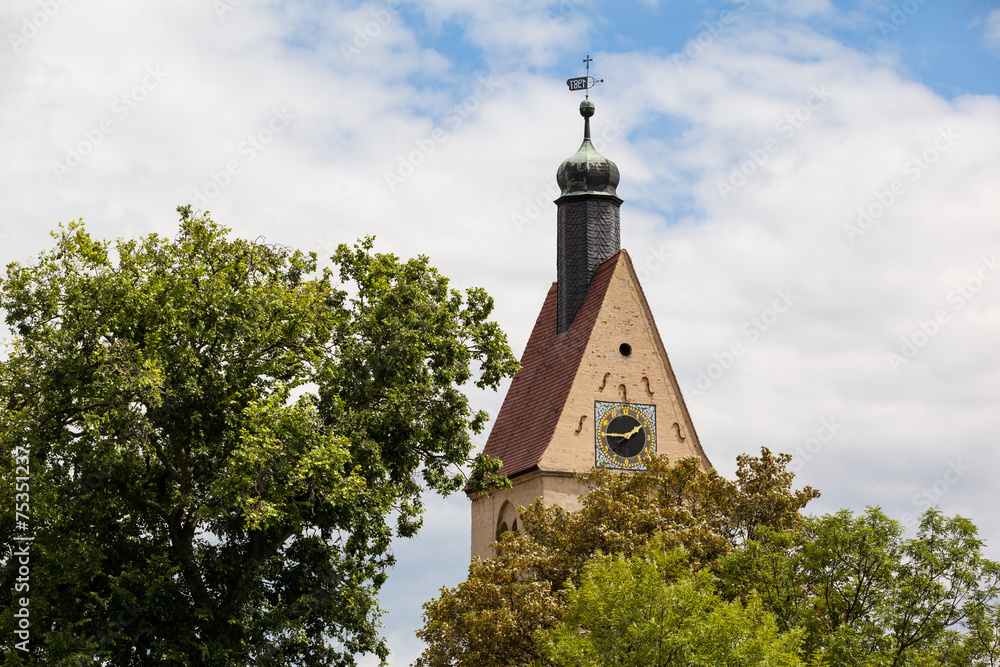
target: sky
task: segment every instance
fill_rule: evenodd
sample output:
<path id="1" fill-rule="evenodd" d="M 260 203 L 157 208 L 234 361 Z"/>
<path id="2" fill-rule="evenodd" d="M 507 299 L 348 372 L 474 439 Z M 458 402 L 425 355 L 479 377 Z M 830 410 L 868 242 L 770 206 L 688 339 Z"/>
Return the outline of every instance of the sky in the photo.
<path id="1" fill-rule="evenodd" d="M 621 236 L 640 277 L 703 446 L 720 473 L 731 477 L 737 455 L 762 448 L 792 453 L 798 481 L 824 493 L 810 508 L 813 513 L 878 506 L 913 530 L 918 513 L 931 505 L 974 520 L 993 558 L 1000 558 L 997 480 L 1000 468 L 1000 0 L 622 0 L 554 0 L 375 2 L 281 0 L 124 1 L 120 0 L 2 0 L 0 12 L 0 263 L 26 260 L 51 245 L 50 229 L 81 217 L 94 235 L 111 238 L 177 231 L 176 206 L 189 203 L 239 234 L 329 255 L 337 244 L 374 234 L 377 249 L 406 257 L 424 253 L 457 287 L 482 286 L 496 299 L 495 315 L 519 356 L 555 273 L 555 170 L 581 143 L 580 97 L 564 81 L 585 74 L 583 58 L 592 57 L 595 144 L 621 169 Z M 422 603 L 465 578 L 469 555 L 469 502 L 462 495 L 429 499 L 425 526 L 417 537 L 393 545 L 398 562 L 382 594 L 392 667 L 408 666 L 421 650 L 415 636 Z M 495 414 L 507 385 L 498 393 L 472 392 L 475 404 Z"/>

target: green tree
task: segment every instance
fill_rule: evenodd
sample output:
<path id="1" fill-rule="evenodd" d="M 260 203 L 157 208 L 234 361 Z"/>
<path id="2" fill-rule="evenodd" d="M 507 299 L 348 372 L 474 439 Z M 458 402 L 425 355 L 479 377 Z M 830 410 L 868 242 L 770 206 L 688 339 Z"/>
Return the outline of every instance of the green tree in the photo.
<path id="1" fill-rule="evenodd" d="M 786 530 L 801 525 L 800 509 L 819 494 L 813 489 L 793 490 L 787 455 L 776 456 L 764 448 L 759 457 L 739 456 L 736 481 L 727 480 L 713 470 L 703 471 L 695 458 L 685 458 L 671 465 L 664 456 L 648 460 L 646 472 L 626 475 L 600 468 L 579 478 L 590 490 L 577 513 L 544 506 L 539 501 L 522 511 L 523 533 L 505 532 L 493 560 L 472 562 L 467 580 L 454 588 L 442 589 L 438 598 L 424 605 L 424 626 L 416 633 L 428 646 L 417 664 L 421 667 L 502 667 L 530 665 L 543 658 L 533 637 L 537 631 L 555 628 L 566 613 L 566 587 L 578 585 L 585 567 L 598 552 L 628 557 L 643 549 L 648 541 L 658 535 L 666 549 L 684 548 L 694 569 L 707 567 L 763 529 Z"/>
<path id="2" fill-rule="evenodd" d="M 761 532 L 759 539 L 723 558 L 718 569 L 724 588 L 742 599 L 759 598 L 776 617 L 782 629 L 800 628 L 805 631 L 804 651 L 828 665 L 867 667 L 966 664 L 996 654 L 996 596 L 998 592 L 998 565 L 982 556 L 983 545 L 972 522 L 960 517 L 946 518 L 936 509 L 925 512 L 916 536 L 906 539 L 901 524 L 886 517 L 878 508 L 871 508 L 857 516 L 848 510 L 806 520 L 799 532 Z"/>
<path id="3" fill-rule="evenodd" d="M 545 657 L 558 667 L 655 667 L 707 665 L 726 665 L 730 667 L 794 667 L 802 664 L 798 654 L 801 630 L 780 633 L 776 623 L 758 599 L 750 599 L 745 606 L 739 601 L 724 602 L 716 593 L 708 570 L 690 571 L 684 550 L 664 551 L 662 538 L 657 537 L 641 552 L 631 556 L 597 554 L 585 567 L 580 587 L 569 591 L 565 618 L 555 629 L 538 632 L 538 642 Z"/>
<path id="4" fill-rule="evenodd" d="M 1000 601 L 993 600 L 985 604 L 971 606 L 969 616 L 965 622 L 968 632 L 967 638 L 960 650 L 956 652 L 960 661 L 955 664 L 971 664 L 977 667 L 1000 667 Z"/>
<path id="5" fill-rule="evenodd" d="M 424 605 L 425 625 L 417 634 L 428 645 L 417 667 L 539 667 L 553 665 L 633 665 L 804 664 L 833 667 L 1000 667 L 1000 566 L 984 557 L 982 541 L 970 520 L 927 511 L 915 536 L 906 538 L 902 527 L 875 507 L 858 516 L 847 510 L 818 517 L 803 516 L 799 511 L 819 493 L 812 489 L 793 490 L 787 455 L 774 456 L 765 449 L 759 457 L 740 456 L 735 480 L 730 481 L 686 458 L 671 466 L 663 457 L 650 460 L 647 471 L 625 475 L 601 469 L 579 477 L 592 488 L 576 513 L 535 503 L 521 512 L 522 533 L 504 533 L 492 560 L 472 562 L 467 580 Z M 758 636 L 743 632 L 749 627 L 762 629 Z M 756 653 L 738 654 L 752 645 Z M 685 624 L 692 613 L 699 623 Z M 719 647 L 703 643 L 714 637 Z"/>
<path id="6" fill-rule="evenodd" d="M 26 533 L 14 517 L 16 463 L 30 468 L 30 591 L 31 637 L 28 653 L 7 648 L 7 664 L 86 665 L 349 665 L 357 652 L 388 653 L 380 634 L 377 594 L 394 559 L 388 547 L 393 534 L 412 535 L 420 525 L 424 489 L 449 494 L 467 483 L 477 489 L 500 483 L 496 462 L 479 456 L 470 481 L 458 471 L 471 452 L 470 432 L 481 431 L 488 416 L 472 410 L 460 386 L 494 387 L 517 368 L 503 334 L 489 318 L 493 301 L 479 288 L 460 294 L 422 257 L 406 261 L 372 251 L 372 239 L 336 249 L 333 270 L 317 271 L 316 255 L 260 242 L 228 238 L 228 230 L 182 206 L 180 231 L 173 241 L 153 234 L 139 241 L 98 242 L 77 222 L 55 232 L 56 245 L 29 265 L 10 264 L 0 287 L 0 302 L 14 337 L 0 368 L 0 503 L 0 561 L 4 588 L 15 588 L 14 535 Z M 4 597 L 0 633 L 12 638 L 12 603 Z"/>
<path id="7" fill-rule="evenodd" d="M 416 664 L 421 667 L 445 667 L 455 665 L 479 667 L 531 665 L 539 658 L 539 648 L 535 640 L 536 631 L 553 628 L 563 616 L 565 609 L 565 591 L 540 576 L 540 564 L 546 560 L 547 554 L 527 536 L 509 530 L 500 542 L 497 555 L 489 560 L 476 559 L 471 563 L 467 580 L 453 589 L 442 589 L 439 598 L 425 604 L 425 625 L 416 633 L 428 645 Z"/>

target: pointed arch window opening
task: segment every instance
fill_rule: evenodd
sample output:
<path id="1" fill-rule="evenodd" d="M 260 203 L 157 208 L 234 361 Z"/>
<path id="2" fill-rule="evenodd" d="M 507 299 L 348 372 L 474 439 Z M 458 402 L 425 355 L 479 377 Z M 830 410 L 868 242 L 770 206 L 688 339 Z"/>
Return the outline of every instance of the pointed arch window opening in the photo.
<path id="1" fill-rule="evenodd" d="M 498 514 L 497 519 L 495 536 L 495 540 L 499 541 L 504 533 L 509 531 L 520 532 L 519 518 L 517 510 L 510 501 L 504 501 Z"/>

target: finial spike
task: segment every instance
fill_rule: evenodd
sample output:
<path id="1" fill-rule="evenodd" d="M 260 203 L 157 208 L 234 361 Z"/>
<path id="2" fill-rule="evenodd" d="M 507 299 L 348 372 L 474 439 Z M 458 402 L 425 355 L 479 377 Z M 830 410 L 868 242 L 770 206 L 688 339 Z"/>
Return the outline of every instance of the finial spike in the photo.
<path id="1" fill-rule="evenodd" d="M 584 132 L 584 139 L 588 141 L 591 137 L 590 132 L 590 118 L 595 114 L 595 104 L 588 98 L 581 102 L 579 110 L 585 121 Z"/>
<path id="2" fill-rule="evenodd" d="M 583 89 L 585 92 L 585 100 L 589 100 L 589 89 L 594 87 L 598 82 L 604 82 L 604 79 L 595 79 L 589 75 L 589 70 L 590 64 L 593 60 L 588 53 L 586 60 L 583 60 L 586 66 L 586 76 L 568 79 L 566 82 L 571 91 L 575 91 Z"/>

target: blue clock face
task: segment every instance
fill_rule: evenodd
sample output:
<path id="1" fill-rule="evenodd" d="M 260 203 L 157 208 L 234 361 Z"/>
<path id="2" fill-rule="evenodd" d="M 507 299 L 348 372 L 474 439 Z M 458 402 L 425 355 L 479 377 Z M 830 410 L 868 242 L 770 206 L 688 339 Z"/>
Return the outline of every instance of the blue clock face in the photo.
<path id="1" fill-rule="evenodd" d="M 644 470 L 644 459 L 656 452 L 655 406 L 634 404 L 595 402 L 595 465 L 628 470 Z"/>

